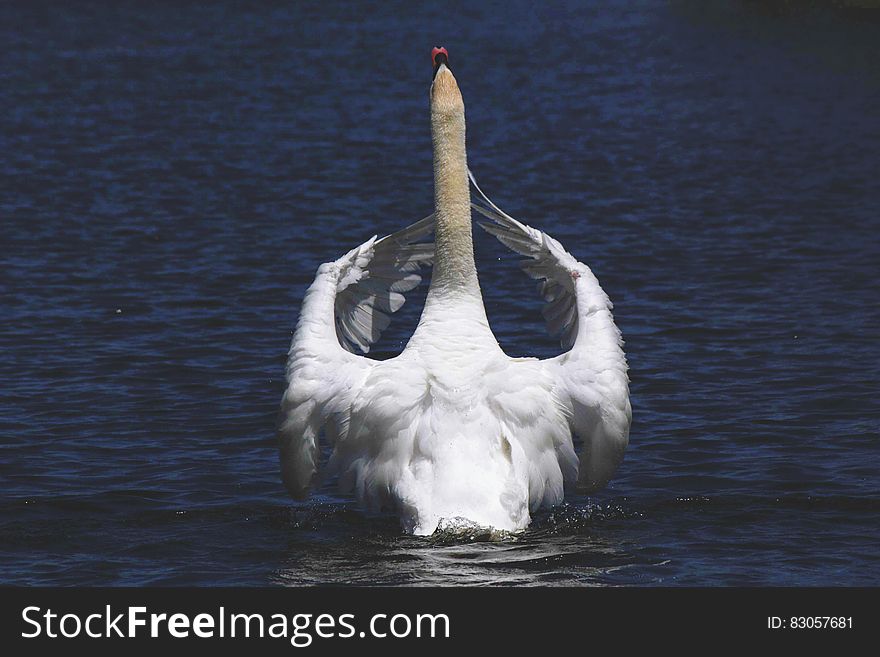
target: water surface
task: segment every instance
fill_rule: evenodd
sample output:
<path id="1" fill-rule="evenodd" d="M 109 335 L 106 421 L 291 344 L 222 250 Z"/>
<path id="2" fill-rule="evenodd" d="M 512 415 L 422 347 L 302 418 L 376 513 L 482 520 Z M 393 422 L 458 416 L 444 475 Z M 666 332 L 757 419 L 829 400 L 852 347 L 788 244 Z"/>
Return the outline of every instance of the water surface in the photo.
<path id="1" fill-rule="evenodd" d="M 876 12 L 766 9 L 751 2 L 647 2 L 638 11 L 577 4 L 420 4 L 331 6 L 327 3 L 33 3 L 0 6 L 0 222 L 4 244 L 0 258 L 0 582 L 7 584 L 366 584 L 825 585 L 880 584 L 880 456 L 878 227 L 880 142 L 880 20 Z M 303 293 L 319 263 L 335 258 L 375 233 L 388 233 L 430 212 L 432 200 L 428 96 L 431 46 L 446 45 L 467 105 L 469 162 L 488 194 L 510 213 L 549 232 L 594 270 L 613 300 L 631 368 L 634 421 L 626 459 L 607 490 L 539 514 L 530 530 L 515 538 L 403 536 L 394 518 L 370 518 L 326 488 L 306 504 L 288 500 L 279 478 L 274 429 L 287 349 Z M 510 355 L 551 356 L 560 349 L 544 332 L 533 283 L 493 238 L 477 235 L 477 260 L 491 324 Z M 417 320 L 422 296 L 415 293 L 374 354 L 381 359 L 399 352 Z"/>

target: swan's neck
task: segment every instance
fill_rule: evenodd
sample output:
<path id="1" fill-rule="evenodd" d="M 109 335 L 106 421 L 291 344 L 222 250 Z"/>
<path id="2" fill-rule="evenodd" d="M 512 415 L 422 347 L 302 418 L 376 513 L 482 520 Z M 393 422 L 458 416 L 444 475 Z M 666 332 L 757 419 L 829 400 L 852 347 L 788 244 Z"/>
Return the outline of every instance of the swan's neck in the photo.
<path id="1" fill-rule="evenodd" d="M 437 354 L 441 361 L 458 359 L 471 360 L 474 352 L 483 353 L 497 344 L 488 323 L 475 268 L 471 223 L 470 195 L 465 146 L 465 122 L 463 102 L 452 73 L 441 65 L 432 86 L 431 103 L 431 116 L 433 151 L 435 214 L 435 251 L 431 284 L 419 325 L 407 347 L 419 348 L 429 345 L 422 353 Z"/>
<path id="2" fill-rule="evenodd" d="M 441 293 L 445 295 L 480 295 L 474 257 L 471 223 L 470 196 L 465 144 L 465 124 L 463 112 L 453 116 L 432 114 L 432 125 L 435 215 L 436 219 L 434 268 L 432 276 L 432 293 Z"/>

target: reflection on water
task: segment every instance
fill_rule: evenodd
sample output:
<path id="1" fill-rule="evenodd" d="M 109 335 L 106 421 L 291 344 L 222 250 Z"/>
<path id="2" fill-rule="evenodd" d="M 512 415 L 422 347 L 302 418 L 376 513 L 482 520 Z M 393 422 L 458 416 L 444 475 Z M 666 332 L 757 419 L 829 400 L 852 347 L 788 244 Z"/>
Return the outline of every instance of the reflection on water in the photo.
<path id="1" fill-rule="evenodd" d="M 366 516 L 348 503 L 311 503 L 288 510 L 282 523 L 287 541 L 283 566 L 272 574 L 269 581 L 284 585 L 338 584 L 415 586 L 500 585 L 588 585 L 592 586 L 645 585 L 785 585 L 815 576 L 811 557 L 823 540 L 819 534 L 796 545 L 776 540 L 779 533 L 819 531 L 831 517 L 842 518 L 852 546 L 876 540 L 880 501 L 872 499 L 794 494 L 779 497 L 745 496 L 713 497 L 702 495 L 665 499 L 613 500 L 600 504 L 581 498 L 537 515 L 527 531 L 504 535 L 478 530 L 471 532 L 438 532 L 426 538 L 402 535 L 396 520 L 386 516 Z M 863 580 L 850 577 L 845 555 L 829 556 L 823 576 L 825 584 L 853 584 Z M 761 569 L 764 562 L 776 563 L 776 572 L 771 575 Z M 710 529 L 715 538 L 706 539 Z M 735 547 L 749 545 L 748 551 Z"/>
<path id="2" fill-rule="evenodd" d="M 567 505 L 538 517 L 528 530 L 516 533 L 499 533 L 476 528 L 469 531 L 439 531 L 427 538 L 402 536 L 395 520 L 370 518 L 359 521 L 372 527 L 366 533 L 352 535 L 352 513 L 344 507 L 319 507 L 305 510 L 306 519 L 294 520 L 292 525 L 320 533 L 314 537 L 325 549 L 305 548 L 299 541 L 292 544 L 287 565 L 275 574 L 273 580 L 282 584 L 334 584 L 431 585 L 493 585 L 606 584 L 616 572 L 638 563 L 617 538 L 590 532 L 592 517 L 608 518 L 608 510 L 595 507 L 578 508 Z M 326 541 L 327 535 L 338 535 L 339 541 Z M 314 514 L 322 518 L 316 524 Z M 360 576 L 352 579 L 353 572 Z"/>

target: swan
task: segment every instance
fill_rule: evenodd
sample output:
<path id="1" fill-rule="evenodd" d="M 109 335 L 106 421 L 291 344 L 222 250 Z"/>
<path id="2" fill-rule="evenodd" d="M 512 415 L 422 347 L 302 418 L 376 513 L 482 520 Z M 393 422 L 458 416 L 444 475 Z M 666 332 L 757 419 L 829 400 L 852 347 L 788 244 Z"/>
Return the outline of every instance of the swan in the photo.
<path id="1" fill-rule="evenodd" d="M 484 195 L 466 164 L 464 103 L 445 48 L 432 50 L 434 75 L 429 94 L 433 153 L 434 213 L 381 240 L 374 236 L 336 260 L 321 265 L 304 298 L 289 353 L 278 434 L 282 479 L 292 497 L 303 500 L 318 479 L 321 434 L 332 450 L 321 475 L 336 476 L 341 493 L 354 494 L 366 512 L 396 512 L 406 533 L 428 536 L 447 523 L 462 522 L 505 532 L 526 529 L 535 510 L 562 502 L 566 486 L 589 492 L 605 486 L 623 459 L 631 421 L 627 366 L 620 333 L 611 314 L 612 304 L 588 266 L 577 261 L 554 238 L 507 215 Z M 509 357 L 502 351 L 488 323 L 475 266 L 471 226 L 471 208 L 483 216 L 481 226 L 522 257 L 524 271 L 540 281 L 549 330 L 560 335 L 565 353 L 545 360 Z M 429 290 L 418 325 L 401 354 L 379 362 L 356 353 L 366 354 L 404 302 L 404 293 L 419 285 L 423 267 L 433 267 Z M 419 241 L 434 233 L 434 243 Z"/>

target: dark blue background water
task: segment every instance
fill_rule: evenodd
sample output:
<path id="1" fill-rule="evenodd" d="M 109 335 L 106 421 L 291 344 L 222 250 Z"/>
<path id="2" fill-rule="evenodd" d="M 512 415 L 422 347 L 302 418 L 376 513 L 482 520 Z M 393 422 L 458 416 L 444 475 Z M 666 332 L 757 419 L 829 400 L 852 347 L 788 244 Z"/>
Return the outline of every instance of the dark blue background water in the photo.
<path id="1" fill-rule="evenodd" d="M 446 2 L 337 6 L 321 4 L 36 3 L 0 5 L 0 304 L 0 582 L 26 584 L 502 583 L 507 584 L 880 584 L 880 400 L 879 396 L 880 18 L 876 12 L 767 9 L 752 3 L 657 2 L 632 10 L 509 2 L 482 6 Z M 286 355 L 301 296 L 318 266 L 376 233 L 390 232 L 431 211 L 432 183 L 427 100 L 431 46 L 445 44 L 467 103 L 469 162 L 488 194 L 513 214 L 551 233 L 594 270 L 614 301 L 631 368 L 634 421 L 627 457 L 608 490 L 539 515 L 525 535 L 501 542 L 403 537 L 394 518 L 369 518 L 328 489 L 302 505 L 288 500 L 280 481 L 273 435 Z M 535 289 L 502 246 L 479 234 L 477 260 L 494 330 L 511 355 L 553 355 L 559 348 L 544 334 Z M 418 294 L 382 341 L 379 358 L 398 352 L 418 318 Z"/>

